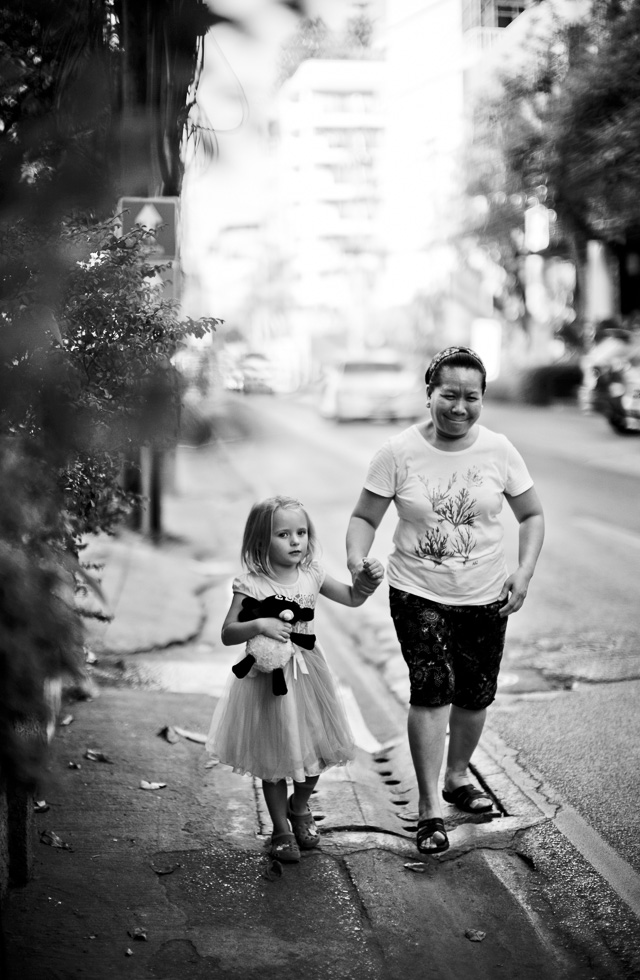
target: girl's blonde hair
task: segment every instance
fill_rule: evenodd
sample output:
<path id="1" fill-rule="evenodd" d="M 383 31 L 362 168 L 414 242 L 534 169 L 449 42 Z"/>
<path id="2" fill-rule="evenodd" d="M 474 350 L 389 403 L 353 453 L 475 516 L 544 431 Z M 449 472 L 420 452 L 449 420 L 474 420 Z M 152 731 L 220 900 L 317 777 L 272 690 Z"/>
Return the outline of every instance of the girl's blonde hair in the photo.
<path id="1" fill-rule="evenodd" d="M 249 571 L 274 576 L 274 571 L 269 560 L 269 553 L 275 512 L 280 509 L 298 509 L 302 511 L 306 519 L 308 531 L 308 544 L 307 553 L 301 563 L 302 567 L 307 567 L 314 559 L 318 546 L 315 528 L 305 508 L 299 500 L 285 496 L 273 496 L 253 505 L 247 519 L 244 531 L 241 552 L 242 563 Z"/>

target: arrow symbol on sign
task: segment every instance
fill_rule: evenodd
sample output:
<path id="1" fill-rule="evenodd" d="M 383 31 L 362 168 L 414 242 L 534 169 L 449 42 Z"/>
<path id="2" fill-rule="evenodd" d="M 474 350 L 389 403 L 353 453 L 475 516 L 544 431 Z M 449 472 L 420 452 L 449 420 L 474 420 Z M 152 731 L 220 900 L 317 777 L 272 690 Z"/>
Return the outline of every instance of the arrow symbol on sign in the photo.
<path id="1" fill-rule="evenodd" d="M 140 211 L 134 220 L 134 223 L 142 226 L 153 231 L 160 225 L 163 224 L 163 220 L 157 209 L 152 205 L 147 203 Z"/>

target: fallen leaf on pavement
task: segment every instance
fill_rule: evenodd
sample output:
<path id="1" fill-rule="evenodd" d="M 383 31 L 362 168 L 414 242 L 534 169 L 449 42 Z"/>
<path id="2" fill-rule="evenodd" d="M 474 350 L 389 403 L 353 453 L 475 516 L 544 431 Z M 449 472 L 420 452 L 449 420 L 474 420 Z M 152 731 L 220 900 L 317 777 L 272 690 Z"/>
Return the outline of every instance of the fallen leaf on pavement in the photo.
<path id="1" fill-rule="evenodd" d="M 281 863 L 276 859 L 272 859 L 269 863 L 266 868 L 263 876 L 270 881 L 277 880 L 282 877 L 283 871 Z"/>
<path id="2" fill-rule="evenodd" d="M 158 732 L 158 736 L 162 737 L 169 743 L 173 744 L 179 741 L 179 736 L 176 731 L 173 727 L 166 725 Z"/>
<path id="3" fill-rule="evenodd" d="M 426 870 L 425 864 L 421 862 L 408 862 L 404 864 L 404 868 L 412 871 L 416 873 L 424 873 Z"/>
<path id="4" fill-rule="evenodd" d="M 166 783 L 156 782 L 150 782 L 146 780 L 141 780 L 140 784 L 140 788 L 144 790 L 158 790 L 166 787 L 168 785 Z"/>
<path id="5" fill-rule="evenodd" d="M 145 930 L 141 927 L 137 927 L 132 930 L 128 930 L 128 934 L 133 940 L 146 941 L 147 939 L 147 934 Z"/>
<path id="6" fill-rule="evenodd" d="M 87 649 L 85 657 L 85 663 L 90 664 L 95 664 L 99 661 L 95 654 L 91 651 Z"/>
<path id="7" fill-rule="evenodd" d="M 69 761 L 68 766 L 68 768 L 72 769 L 76 769 L 78 770 L 82 768 L 81 765 L 73 761 Z"/>
<path id="8" fill-rule="evenodd" d="M 467 929 L 464 934 L 466 938 L 473 942 L 480 942 L 484 940 L 486 936 L 486 932 L 480 930 L 474 929 Z"/>
<path id="9" fill-rule="evenodd" d="M 84 754 L 84 758 L 94 761 L 106 763 L 113 764 L 111 759 L 107 755 L 101 751 L 93 749 L 87 749 Z"/>
<path id="10" fill-rule="evenodd" d="M 173 728 L 177 734 L 182 737 L 204 745 L 207 739 L 207 736 L 203 734 L 194 732 L 177 727 Z"/>
<path id="11" fill-rule="evenodd" d="M 47 812 L 50 808 L 44 799 L 40 801 L 34 801 L 34 812 L 40 813 L 41 812 Z"/>
<path id="12" fill-rule="evenodd" d="M 205 765 L 205 769 L 209 769 L 213 768 L 218 765 L 218 760 L 212 759 L 208 761 L 207 761 Z"/>
<path id="13" fill-rule="evenodd" d="M 131 956 L 133 955 L 133 951 L 129 948 L 128 947 L 124 954 L 127 956 Z"/>
<path id="14" fill-rule="evenodd" d="M 176 870 L 182 866 L 179 862 L 175 864 L 171 865 L 160 868 L 155 867 L 153 864 L 151 866 L 153 871 L 159 876 L 171 874 Z"/>
<path id="15" fill-rule="evenodd" d="M 71 846 L 62 840 L 55 832 L 47 830 L 43 830 L 40 835 L 40 841 L 44 844 L 57 848 L 63 849 L 72 850 Z"/>
<path id="16" fill-rule="evenodd" d="M 64 718 L 60 720 L 60 725 L 65 727 L 71 724 L 74 720 L 74 716 L 70 714 L 69 714 L 64 717 Z"/>

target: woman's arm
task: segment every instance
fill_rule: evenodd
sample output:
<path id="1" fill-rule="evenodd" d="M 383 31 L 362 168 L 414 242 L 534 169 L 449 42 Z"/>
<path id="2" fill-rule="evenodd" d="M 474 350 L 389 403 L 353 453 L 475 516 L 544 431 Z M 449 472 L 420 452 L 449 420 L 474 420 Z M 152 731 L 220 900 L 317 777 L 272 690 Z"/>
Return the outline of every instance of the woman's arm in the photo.
<path id="1" fill-rule="evenodd" d="M 349 521 L 346 538 L 347 556 L 347 564 L 353 578 L 354 585 L 357 584 L 360 591 L 371 594 L 380 582 L 372 583 L 367 573 L 367 568 L 362 562 L 367 556 L 375 538 L 375 533 L 381 522 L 391 502 L 392 498 L 379 495 L 368 490 L 363 489 Z"/>
<path id="2" fill-rule="evenodd" d="M 338 603 L 353 607 L 362 605 L 368 597 L 380 584 L 384 576 L 384 569 L 380 562 L 375 559 L 370 559 L 367 563 L 366 571 L 369 587 L 365 592 L 360 587 L 356 581 L 352 586 L 339 581 L 326 574 L 320 590 L 320 594 Z"/>
<path id="3" fill-rule="evenodd" d="M 245 596 L 240 593 L 234 593 L 232 602 L 222 627 L 221 636 L 223 645 L 228 646 L 240 644 L 260 634 L 285 642 L 292 630 L 290 623 L 273 617 L 264 617 L 239 623 L 238 618 Z"/>
<path id="4" fill-rule="evenodd" d="M 518 569 L 505 580 L 500 599 L 507 599 L 500 612 L 500 616 L 506 616 L 520 609 L 526 596 L 529 583 L 533 575 L 544 538 L 544 516 L 541 504 L 534 487 L 515 497 L 505 496 L 519 524 L 519 542 Z"/>

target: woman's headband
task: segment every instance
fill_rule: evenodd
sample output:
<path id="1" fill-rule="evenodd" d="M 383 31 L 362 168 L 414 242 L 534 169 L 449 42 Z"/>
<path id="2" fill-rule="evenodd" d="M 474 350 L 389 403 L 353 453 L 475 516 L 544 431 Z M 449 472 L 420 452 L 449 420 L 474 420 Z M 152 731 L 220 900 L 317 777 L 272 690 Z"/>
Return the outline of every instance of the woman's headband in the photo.
<path id="1" fill-rule="evenodd" d="M 425 381 L 428 386 L 433 376 L 442 362 L 452 356 L 459 354 L 465 354 L 474 360 L 482 373 L 486 378 L 486 370 L 480 357 L 474 351 L 469 348 L 460 346 L 453 346 L 442 350 L 434 356 L 427 369 L 425 376 Z"/>

